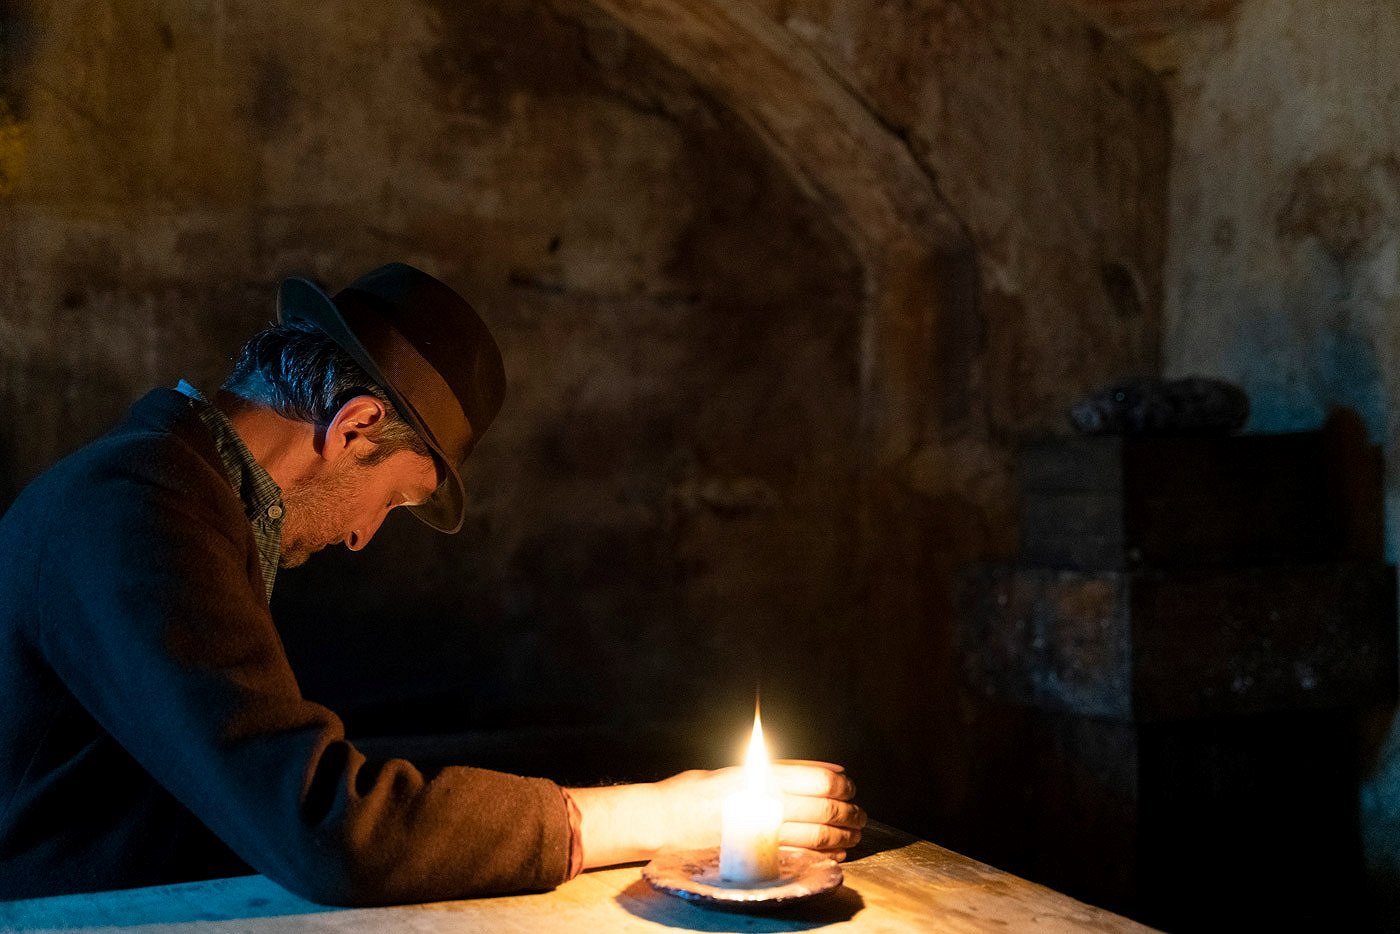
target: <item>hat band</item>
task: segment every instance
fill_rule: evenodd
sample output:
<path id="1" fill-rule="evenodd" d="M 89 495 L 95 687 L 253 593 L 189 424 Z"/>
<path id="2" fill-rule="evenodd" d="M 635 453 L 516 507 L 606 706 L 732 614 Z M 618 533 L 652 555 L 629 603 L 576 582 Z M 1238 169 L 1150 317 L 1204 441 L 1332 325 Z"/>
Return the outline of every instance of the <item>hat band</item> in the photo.
<path id="1" fill-rule="evenodd" d="M 396 402 L 402 399 L 408 420 L 419 422 L 426 441 L 453 466 L 461 464 L 466 458 L 473 432 L 469 421 L 456 395 L 438 372 L 400 332 L 353 289 L 346 289 L 336 295 L 336 304 L 342 316 L 379 372 L 369 374 L 382 380 L 385 389 Z"/>

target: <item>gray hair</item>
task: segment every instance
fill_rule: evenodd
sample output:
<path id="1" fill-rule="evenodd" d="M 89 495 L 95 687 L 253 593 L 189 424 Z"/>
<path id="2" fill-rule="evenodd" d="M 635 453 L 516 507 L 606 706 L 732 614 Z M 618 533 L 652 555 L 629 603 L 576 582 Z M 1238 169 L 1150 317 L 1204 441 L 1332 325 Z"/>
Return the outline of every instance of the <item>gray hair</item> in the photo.
<path id="1" fill-rule="evenodd" d="M 386 393 L 342 347 L 310 322 L 296 321 L 269 326 L 250 337 L 242 348 L 233 369 L 221 389 L 249 403 L 266 406 L 288 419 L 326 426 L 345 403 L 356 396 L 369 395 L 383 402 L 388 416 L 365 434 L 377 447 L 361 460 L 370 467 L 405 449 L 426 457 L 432 454 L 425 441 L 402 416 Z"/>

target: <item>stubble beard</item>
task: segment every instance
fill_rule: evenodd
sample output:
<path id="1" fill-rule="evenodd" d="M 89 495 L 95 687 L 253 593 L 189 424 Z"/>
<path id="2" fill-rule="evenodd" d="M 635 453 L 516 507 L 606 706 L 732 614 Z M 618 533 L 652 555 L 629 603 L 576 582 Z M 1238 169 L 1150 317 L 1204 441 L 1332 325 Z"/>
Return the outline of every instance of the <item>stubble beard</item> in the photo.
<path id="1" fill-rule="evenodd" d="M 321 479 L 307 482 L 283 492 L 284 516 L 280 568 L 295 568 L 305 563 L 312 554 L 344 539 L 347 533 L 346 521 L 342 514 L 345 502 L 358 486 L 358 463 L 351 463 L 354 458 L 347 458 L 343 465 Z"/>

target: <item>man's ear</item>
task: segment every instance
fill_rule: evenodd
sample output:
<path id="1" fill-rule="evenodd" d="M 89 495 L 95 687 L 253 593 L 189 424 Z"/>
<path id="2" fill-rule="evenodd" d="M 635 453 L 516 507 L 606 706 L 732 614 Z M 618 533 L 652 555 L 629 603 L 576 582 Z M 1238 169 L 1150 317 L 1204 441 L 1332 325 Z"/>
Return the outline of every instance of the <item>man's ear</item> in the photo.
<path id="1" fill-rule="evenodd" d="M 386 404 L 370 395 L 358 395 L 345 402 L 327 425 L 324 432 L 321 456 L 328 460 L 337 460 L 346 452 L 362 457 L 366 456 L 375 444 L 366 434 L 387 417 Z"/>

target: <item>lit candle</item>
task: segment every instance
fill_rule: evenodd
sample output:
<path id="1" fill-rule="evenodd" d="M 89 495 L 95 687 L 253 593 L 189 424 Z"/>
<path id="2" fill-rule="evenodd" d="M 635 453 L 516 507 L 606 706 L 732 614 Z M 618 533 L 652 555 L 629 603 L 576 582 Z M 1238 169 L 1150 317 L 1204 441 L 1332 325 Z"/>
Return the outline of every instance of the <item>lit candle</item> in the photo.
<path id="1" fill-rule="evenodd" d="M 723 805 L 720 856 L 720 877 L 726 882 L 749 885 L 773 880 L 779 876 L 779 849 L 778 836 L 783 813 L 782 799 L 776 791 L 773 783 L 758 710 L 756 705 L 754 725 L 745 760 L 743 789 L 727 798 Z"/>

